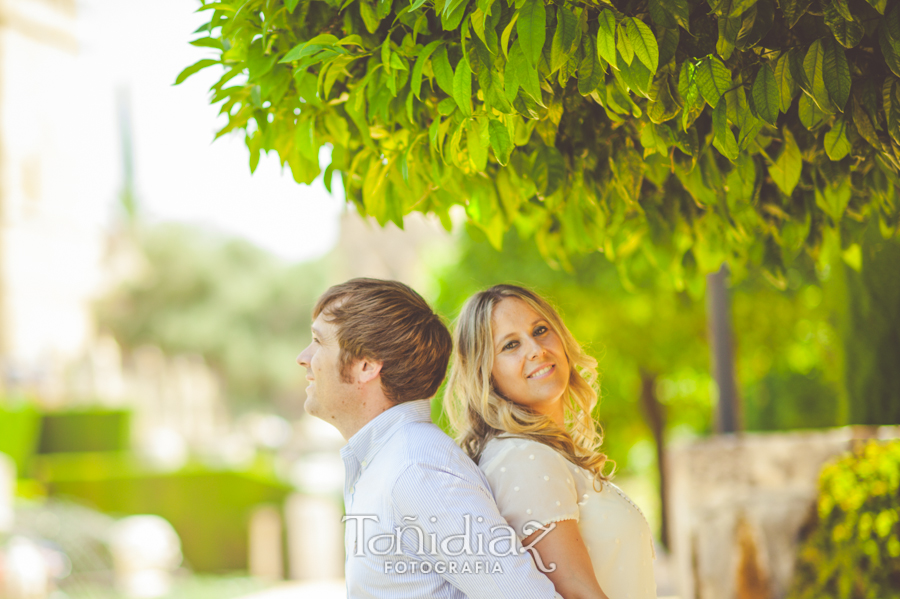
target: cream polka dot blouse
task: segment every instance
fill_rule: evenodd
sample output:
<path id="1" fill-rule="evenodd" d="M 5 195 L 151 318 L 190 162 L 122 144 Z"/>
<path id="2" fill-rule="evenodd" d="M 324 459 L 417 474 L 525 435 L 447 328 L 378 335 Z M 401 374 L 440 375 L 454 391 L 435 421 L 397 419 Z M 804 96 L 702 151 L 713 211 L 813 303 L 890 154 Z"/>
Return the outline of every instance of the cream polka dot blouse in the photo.
<path id="1" fill-rule="evenodd" d="M 595 490 L 591 474 L 570 462 L 552 448 L 532 440 L 499 436 L 488 443 L 482 455 L 479 466 L 488 479 L 501 514 L 515 530 L 520 540 L 528 536 L 522 531 L 527 522 L 539 522 L 542 526 L 565 520 L 575 520 L 589 552 L 594 570 L 601 587 L 610 599 L 656 599 L 656 588 L 652 564 L 654 553 L 649 526 L 638 506 L 614 484 L 605 482 L 599 492 Z"/>

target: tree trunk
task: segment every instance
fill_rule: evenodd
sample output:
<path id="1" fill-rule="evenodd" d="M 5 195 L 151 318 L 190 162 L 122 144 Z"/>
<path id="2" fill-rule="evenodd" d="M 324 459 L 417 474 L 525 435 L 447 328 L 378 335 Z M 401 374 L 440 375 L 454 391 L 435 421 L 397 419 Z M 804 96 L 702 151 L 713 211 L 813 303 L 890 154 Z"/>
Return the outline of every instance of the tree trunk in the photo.
<path id="1" fill-rule="evenodd" d="M 739 410 L 734 369 L 733 341 L 730 299 L 726 283 L 729 272 L 724 263 L 719 271 L 707 276 L 707 312 L 713 370 L 718 389 L 715 429 L 717 433 L 732 433 L 739 430 Z"/>
<path id="2" fill-rule="evenodd" d="M 660 542 L 665 548 L 669 549 L 668 528 L 668 503 L 666 463 L 665 454 L 665 409 L 658 400 L 656 393 L 656 386 L 657 374 L 641 370 L 641 403 L 647 421 L 650 427 L 655 441 L 659 476 L 660 522 Z"/>

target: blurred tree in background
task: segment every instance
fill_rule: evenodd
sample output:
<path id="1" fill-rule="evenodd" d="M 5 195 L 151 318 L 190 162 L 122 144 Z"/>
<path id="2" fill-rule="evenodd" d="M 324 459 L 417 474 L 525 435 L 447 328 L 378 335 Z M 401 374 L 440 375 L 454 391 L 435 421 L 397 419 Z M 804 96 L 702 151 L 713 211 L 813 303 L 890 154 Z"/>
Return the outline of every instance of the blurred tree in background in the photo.
<path id="1" fill-rule="evenodd" d="M 571 331 L 599 361 L 601 377 L 601 401 L 596 413 L 605 433 L 604 448 L 624 474 L 652 475 L 668 440 L 710 433 L 717 395 L 710 371 L 705 308 L 701 288 L 691 293 L 662 284 L 649 260 L 634 261 L 626 278 L 600 253 L 572 258 L 570 272 L 548 266 L 533 243 L 510 232 L 503 240 L 503 252 L 496 251 L 477 227 L 469 227 L 460 240 L 458 261 L 438 273 L 440 292 L 435 305 L 442 314 L 455 317 L 467 297 L 481 289 L 505 281 L 531 287 L 551 300 L 559 309 Z M 832 308 L 823 298 L 822 283 L 809 260 L 806 270 L 789 269 L 786 291 L 777 290 L 762 276 L 748 278 L 733 289 L 734 323 L 737 344 L 736 365 L 746 430 L 778 430 L 832 426 L 847 423 L 847 409 L 841 405 L 840 378 L 833 373 L 840 358 Z"/>
<path id="2" fill-rule="evenodd" d="M 144 261 L 137 277 L 128 281 L 98 305 L 97 310 L 100 326 L 110 330 L 125 351 L 146 344 L 156 345 L 168 354 L 199 353 L 221 376 L 227 398 L 238 408 L 266 401 L 278 400 L 290 391 L 290 382 L 298 378 L 297 367 L 293 360 L 308 340 L 312 306 L 325 285 L 325 263 L 321 261 L 304 264 L 289 265 L 247 242 L 220 236 L 186 225 L 165 225 L 138 229 L 137 242 Z"/>

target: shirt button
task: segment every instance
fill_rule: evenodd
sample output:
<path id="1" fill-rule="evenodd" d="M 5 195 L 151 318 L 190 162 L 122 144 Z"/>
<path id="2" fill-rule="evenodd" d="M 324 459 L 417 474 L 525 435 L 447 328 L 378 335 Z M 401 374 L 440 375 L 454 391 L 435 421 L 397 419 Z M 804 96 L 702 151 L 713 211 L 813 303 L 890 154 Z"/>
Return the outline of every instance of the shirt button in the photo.
<path id="1" fill-rule="evenodd" d="M 535 458 L 535 457 L 532 453 L 530 456 L 529 454 L 529 459 L 534 460 Z"/>
<path id="2" fill-rule="evenodd" d="M 349 491 L 352 495 L 354 493 L 355 489 L 355 487 L 350 487 Z"/>
<path id="3" fill-rule="evenodd" d="M 549 476 L 546 475 L 542 478 L 546 481 L 549 481 Z"/>
<path id="4" fill-rule="evenodd" d="M 361 462 L 361 466 L 364 468 L 369 464 L 365 460 Z"/>

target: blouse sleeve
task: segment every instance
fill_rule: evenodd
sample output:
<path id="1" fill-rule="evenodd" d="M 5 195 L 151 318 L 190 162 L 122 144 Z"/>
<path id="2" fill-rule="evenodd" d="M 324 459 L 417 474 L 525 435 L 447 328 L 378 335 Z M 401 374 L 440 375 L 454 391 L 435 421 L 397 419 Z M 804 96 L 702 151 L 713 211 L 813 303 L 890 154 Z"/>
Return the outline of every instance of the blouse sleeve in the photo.
<path id="1" fill-rule="evenodd" d="M 499 442 L 505 445 L 489 460 L 481 465 L 490 485 L 501 514 L 513 528 L 519 539 L 524 539 L 536 530 L 533 525 L 523 534 L 525 525 L 535 521 L 542 527 L 554 522 L 579 519 L 578 497 L 569 462 L 554 449 L 535 441 L 506 439 Z"/>

